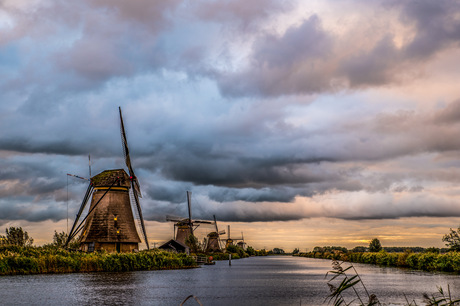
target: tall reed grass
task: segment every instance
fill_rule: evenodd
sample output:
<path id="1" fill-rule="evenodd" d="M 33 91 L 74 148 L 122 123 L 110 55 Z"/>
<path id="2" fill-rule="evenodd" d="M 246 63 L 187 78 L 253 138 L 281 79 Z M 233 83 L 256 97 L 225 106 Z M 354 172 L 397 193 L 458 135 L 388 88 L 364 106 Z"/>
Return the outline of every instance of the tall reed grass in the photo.
<path id="1" fill-rule="evenodd" d="M 145 270 L 175 269 L 196 267 L 196 263 L 193 258 L 184 254 L 179 254 L 156 250 L 145 251 L 141 251 L 137 253 L 92 253 L 70 252 L 60 248 L 27 247 L 9 246 L 0 246 L 0 275 L 52 273 L 93 272 L 103 271 L 112 272 Z"/>
<path id="2" fill-rule="evenodd" d="M 379 252 L 350 252 L 346 253 L 340 252 L 316 252 L 300 253 L 299 256 L 313 258 L 318 258 L 338 260 L 359 263 L 372 264 L 391 267 L 400 267 L 428 271 L 439 271 L 460 273 L 460 252 L 451 252 L 443 254 L 431 253 L 414 253 L 410 252 L 396 253 L 388 253 L 384 251 Z"/>
<path id="3" fill-rule="evenodd" d="M 337 306 L 344 305 L 377 306 L 388 305 L 381 303 L 376 295 L 369 292 L 355 268 L 351 263 L 346 267 L 343 266 L 344 262 L 342 262 L 332 259 L 332 267 L 333 269 L 326 274 L 326 278 L 330 277 L 327 282 L 330 292 L 329 296 L 327 297 L 328 303 Z M 435 306 L 454 306 L 460 304 L 460 299 L 454 298 L 448 284 L 446 292 L 442 287 L 438 287 L 438 292 L 431 295 L 423 293 L 424 305 Z M 406 306 L 416 306 L 418 305 L 415 300 L 410 302 L 404 294 L 406 301 Z"/>

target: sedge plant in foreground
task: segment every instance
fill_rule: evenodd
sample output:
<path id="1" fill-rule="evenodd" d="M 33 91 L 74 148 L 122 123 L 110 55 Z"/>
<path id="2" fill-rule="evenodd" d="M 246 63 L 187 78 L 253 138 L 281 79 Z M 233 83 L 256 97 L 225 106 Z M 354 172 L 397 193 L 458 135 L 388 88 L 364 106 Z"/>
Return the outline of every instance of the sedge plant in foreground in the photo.
<path id="1" fill-rule="evenodd" d="M 331 293 L 326 299 L 330 305 L 332 302 L 334 306 L 345 305 L 358 305 L 362 306 L 381 305 L 381 303 L 375 294 L 370 294 L 354 266 L 350 263 L 346 268 L 342 267 L 343 263 L 337 260 L 332 260 L 332 270 L 326 273 L 326 277 L 331 276 L 327 283 Z M 438 287 L 438 292 L 429 296 L 427 293 L 423 294 L 425 305 L 434 306 L 449 306 L 460 305 L 460 299 L 453 298 L 450 289 L 449 284 L 445 293 L 442 287 Z M 406 297 L 406 306 L 415 306 L 419 305 L 415 301 L 409 302 Z"/>

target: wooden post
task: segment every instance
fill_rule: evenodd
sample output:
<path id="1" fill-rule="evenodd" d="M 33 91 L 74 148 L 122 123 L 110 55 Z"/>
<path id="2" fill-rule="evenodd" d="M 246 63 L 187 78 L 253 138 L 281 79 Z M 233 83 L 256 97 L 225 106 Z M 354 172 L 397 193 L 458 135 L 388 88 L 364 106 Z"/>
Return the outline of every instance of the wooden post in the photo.
<path id="1" fill-rule="evenodd" d="M 229 266 L 231 266 L 231 261 L 232 255 L 233 254 L 229 253 Z"/>

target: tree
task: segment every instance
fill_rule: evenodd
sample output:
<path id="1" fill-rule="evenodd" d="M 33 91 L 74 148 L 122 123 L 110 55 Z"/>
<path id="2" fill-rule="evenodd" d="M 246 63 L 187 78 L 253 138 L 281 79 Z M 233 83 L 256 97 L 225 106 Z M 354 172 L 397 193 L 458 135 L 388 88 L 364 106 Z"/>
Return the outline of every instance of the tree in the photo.
<path id="1" fill-rule="evenodd" d="M 438 254 L 440 253 L 440 249 L 435 247 L 428 247 L 430 248 L 426 248 L 424 251 L 424 253 L 433 253 Z"/>
<path id="2" fill-rule="evenodd" d="M 23 247 L 26 246 L 31 246 L 33 243 L 33 238 L 29 237 L 28 233 L 21 228 L 23 227 L 11 227 L 6 229 L 6 236 L 2 236 L 0 237 L 2 242 L 2 244 L 15 245 Z"/>
<path id="3" fill-rule="evenodd" d="M 234 245 L 228 245 L 226 249 L 226 252 L 229 253 L 238 253 L 238 246 Z"/>
<path id="4" fill-rule="evenodd" d="M 370 242 L 369 247 L 369 252 L 379 252 L 382 248 L 380 241 L 376 238 L 375 238 Z"/>
<path id="5" fill-rule="evenodd" d="M 454 229 L 450 228 L 450 233 L 446 234 L 442 239 L 443 242 L 446 242 L 446 246 L 450 247 L 450 250 L 453 251 L 460 251 L 460 227 L 456 230 L 452 230 Z"/>
<path id="6" fill-rule="evenodd" d="M 187 246 L 189 246 L 192 253 L 198 253 L 199 249 L 199 243 L 197 238 L 192 234 L 190 234 L 188 238 L 187 238 L 185 242 Z"/>
<path id="7" fill-rule="evenodd" d="M 54 232 L 53 239 L 53 245 L 58 247 L 62 247 L 64 246 L 68 236 L 64 231 L 59 233 L 55 230 Z"/>
<path id="8" fill-rule="evenodd" d="M 247 254 L 251 256 L 255 255 L 256 253 L 255 249 L 253 248 L 254 247 L 248 246 L 246 250 Z"/>
<path id="9" fill-rule="evenodd" d="M 353 252 L 364 252 L 366 251 L 366 247 L 364 246 L 357 246 L 353 248 L 352 251 Z"/>
<path id="10" fill-rule="evenodd" d="M 55 229 L 53 237 L 53 242 L 49 244 L 45 244 L 44 247 L 47 248 L 64 248 L 66 242 L 68 238 L 68 234 L 63 231 L 58 233 Z M 71 239 L 67 246 L 67 248 L 77 250 L 80 246 L 80 244 L 76 238 L 72 238 L 74 239 Z"/>
<path id="11" fill-rule="evenodd" d="M 274 248 L 272 252 L 274 254 L 285 254 L 285 251 L 283 249 L 279 248 Z"/>
<path id="12" fill-rule="evenodd" d="M 317 246 L 313 248 L 313 252 L 318 252 L 323 253 L 324 251 L 322 247 Z"/>
<path id="13" fill-rule="evenodd" d="M 294 254 L 299 254 L 300 251 L 299 248 L 295 248 L 292 253 L 292 254 L 296 255 Z"/>

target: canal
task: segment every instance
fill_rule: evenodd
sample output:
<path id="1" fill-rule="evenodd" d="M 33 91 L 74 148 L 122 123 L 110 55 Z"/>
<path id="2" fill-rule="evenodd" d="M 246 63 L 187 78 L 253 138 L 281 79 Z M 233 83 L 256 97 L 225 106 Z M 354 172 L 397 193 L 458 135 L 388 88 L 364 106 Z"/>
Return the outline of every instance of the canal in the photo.
<path id="1" fill-rule="evenodd" d="M 331 261 L 327 260 L 280 256 L 254 257 L 232 261 L 232 267 L 224 260 L 213 266 L 204 266 L 198 269 L 115 273 L 87 273 L 44 275 L 0 276 L 0 305 L 7 305 L 178 305 L 189 295 L 195 295 L 205 305 L 322 305 L 329 293 L 325 275 L 331 268 Z M 451 274 L 422 272 L 355 264 L 357 270 L 370 293 L 376 294 L 380 301 L 388 305 L 405 305 L 406 297 L 410 301 L 415 300 L 419 305 L 423 305 L 423 293 L 434 294 L 439 286 L 446 288 L 449 283 L 454 296 L 460 298 L 460 276 Z M 189 300 L 184 305 L 198 305 L 195 301 Z"/>

